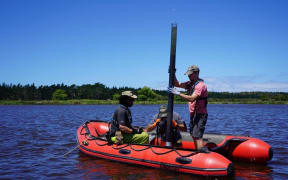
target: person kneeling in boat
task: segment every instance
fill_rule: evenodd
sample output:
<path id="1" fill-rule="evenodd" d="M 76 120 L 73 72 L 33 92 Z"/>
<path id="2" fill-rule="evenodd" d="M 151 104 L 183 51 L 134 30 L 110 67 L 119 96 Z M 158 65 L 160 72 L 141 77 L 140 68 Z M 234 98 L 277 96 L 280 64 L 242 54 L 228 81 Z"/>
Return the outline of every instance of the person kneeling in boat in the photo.
<path id="1" fill-rule="evenodd" d="M 134 100 L 138 97 L 135 95 L 130 91 L 124 91 L 119 98 L 119 104 L 120 104 L 116 110 L 115 111 L 113 116 L 113 120 L 111 124 L 110 133 L 111 140 L 112 142 L 117 144 L 130 143 L 143 144 L 148 143 L 148 141 L 149 137 L 147 132 L 146 132 L 141 128 L 136 128 L 132 126 L 132 116 L 129 107 L 132 107 L 133 105 Z"/>
<path id="2" fill-rule="evenodd" d="M 154 116 L 152 120 L 146 128 L 145 128 L 147 132 L 154 130 L 158 125 L 157 134 L 159 133 L 161 138 L 161 141 L 164 142 L 166 141 L 166 122 L 168 115 L 168 109 L 167 105 L 161 105 L 159 108 L 159 112 L 155 115 Z M 187 128 L 185 123 L 178 113 L 174 112 L 173 111 L 172 130 L 173 144 L 176 145 L 180 145 L 181 143 L 181 136 L 180 131 L 187 131 Z"/>

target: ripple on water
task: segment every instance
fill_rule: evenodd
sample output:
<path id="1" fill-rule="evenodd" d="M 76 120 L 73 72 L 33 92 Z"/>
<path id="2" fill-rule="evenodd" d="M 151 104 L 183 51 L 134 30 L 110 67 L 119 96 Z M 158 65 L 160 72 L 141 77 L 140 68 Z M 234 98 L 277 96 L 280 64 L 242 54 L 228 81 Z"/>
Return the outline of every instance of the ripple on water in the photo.
<path id="1" fill-rule="evenodd" d="M 0 136 L 1 140 L 0 153 L 0 177 L 4 179 L 48 179 L 128 179 L 199 179 L 199 177 L 190 175 L 173 173 L 161 170 L 124 164 L 86 156 L 76 150 L 64 157 L 63 155 L 76 147 L 76 129 L 86 120 L 91 119 L 110 120 L 116 105 L 106 106 L 100 105 L 74 106 L 0 106 L 1 128 Z M 244 164 L 235 164 L 236 170 L 236 179 L 288 179 L 287 159 L 288 155 L 287 130 L 288 128 L 288 106 L 254 105 L 212 105 L 208 105 L 209 116 L 206 128 L 206 132 L 212 132 L 224 134 L 248 135 L 262 139 L 271 145 L 274 151 L 274 156 L 271 162 L 263 166 Z M 146 126 L 151 120 L 153 115 L 157 113 L 159 105 L 135 105 L 132 108 L 133 124 L 140 126 Z M 189 125 L 189 118 L 187 105 L 175 105 L 175 111 L 179 113 L 184 119 L 187 125 Z"/>

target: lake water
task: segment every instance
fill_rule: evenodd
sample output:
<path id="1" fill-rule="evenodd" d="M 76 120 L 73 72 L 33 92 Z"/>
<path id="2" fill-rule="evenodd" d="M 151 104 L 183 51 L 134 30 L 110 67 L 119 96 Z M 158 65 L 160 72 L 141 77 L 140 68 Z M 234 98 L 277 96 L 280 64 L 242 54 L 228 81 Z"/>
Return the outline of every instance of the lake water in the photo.
<path id="1" fill-rule="evenodd" d="M 203 177 L 164 171 L 166 170 L 155 169 L 109 161 L 109 160 L 88 157 L 80 153 L 77 148 L 65 157 L 63 155 L 77 146 L 76 141 L 76 129 L 86 120 L 96 119 L 109 121 L 117 105 L 81 105 L 39 106 L 32 106 L 0 106 L 0 114 L 1 126 L 0 138 L 1 142 L 0 151 L 0 179 L 220 179 L 213 177 Z M 208 105 L 209 116 L 206 128 L 206 133 L 215 133 L 241 135 L 249 135 L 263 140 L 272 146 L 274 153 L 272 161 L 265 165 L 260 165 L 241 163 L 234 163 L 236 170 L 235 179 L 288 179 L 288 135 L 288 105 Z M 133 125 L 146 126 L 158 109 L 159 105 L 136 105 L 132 107 Z M 188 109 L 186 105 L 175 105 L 174 110 L 182 116 L 188 126 L 189 122 Z"/>

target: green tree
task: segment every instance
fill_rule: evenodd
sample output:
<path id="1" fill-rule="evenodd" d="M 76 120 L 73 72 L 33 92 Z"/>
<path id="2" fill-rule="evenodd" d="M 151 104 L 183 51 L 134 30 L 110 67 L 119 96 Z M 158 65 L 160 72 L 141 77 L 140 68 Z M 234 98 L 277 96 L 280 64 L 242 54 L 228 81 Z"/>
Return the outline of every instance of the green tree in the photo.
<path id="1" fill-rule="evenodd" d="M 67 100 L 67 94 L 65 90 L 61 89 L 56 89 L 58 90 L 55 90 L 52 96 L 52 99 L 55 100 Z"/>
<path id="2" fill-rule="evenodd" d="M 149 87 L 145 86 L 144 87 L 140 89 L 137 91 L 138 95 L 138 99 L 143 101 L 152 100 L 159 100 L 163 99 L 162 96 L 157 94 L 152 90 Z"/>
<path id="3" fill-rule="evenodd" d="M 120 96 L 120 94 L 116 93 L 114 94 L 113 95 L 113 100 L 118 100 Z"/>

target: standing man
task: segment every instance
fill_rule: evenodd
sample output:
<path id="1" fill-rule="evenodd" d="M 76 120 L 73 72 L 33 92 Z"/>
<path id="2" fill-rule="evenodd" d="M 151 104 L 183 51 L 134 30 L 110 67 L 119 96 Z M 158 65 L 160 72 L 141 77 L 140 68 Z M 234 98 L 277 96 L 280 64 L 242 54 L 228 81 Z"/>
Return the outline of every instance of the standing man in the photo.
<path id="1" fill-rule="evenodd" d="M 206 151 L 207 148 L 203 147 L 203 139 L 202 139 L 204 132 L 208 116 L 207 109 L 207 96 L 208 94 L 206 85 L 203 80 L 199 78 L 199 74 L 200 70 L 198 66 L 194 65 L 193 65 L 188 68 L 188 69 L 185 75 L 187 75 L 190 81 L 185 82 L 180 84 L 175 76 L 174 86 L 178 87 L 183 88 L 187 90 L 187 95 L 185 94 L 180 93 L 176 88 L 168 88 L 168 92 L 175 94 L 173 95 L 178 95 L 185 100 L 188 101 L 189 108 L 190 114 L 190 133 L 195 143 L 195 149 L 200 150 Z"/>
<path id="2" fill-rule="evenodd" d="M 148 136 L 147 132 L 144 132 L 142 128 L 136 128 L 132 126 L 132 117 L 131 112 L 129 108 L 133 106 L 133 102 L 138 97 L 135 95 L 130 91 L 124 91 L 119 98 L 119 105 L 117 109 L 115 110 L 112 123 L 111 122 L 110 136 L 114 136 L 111 139 L 112 142 L 118 144 L 128 143 L 132 143 L 143 144 L 148 143 L 149 136 Z"/>

